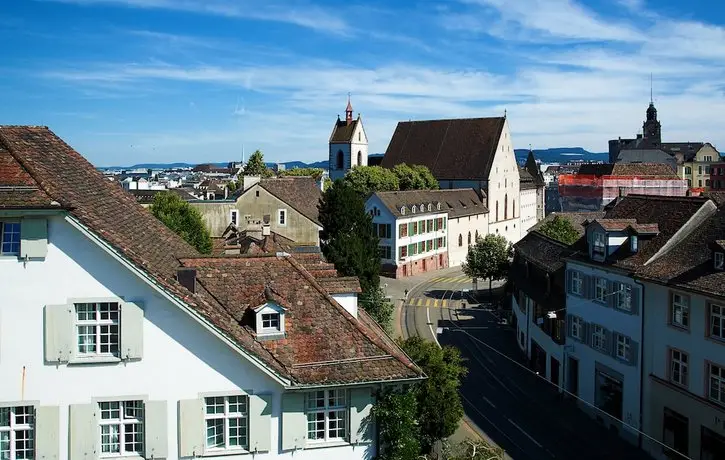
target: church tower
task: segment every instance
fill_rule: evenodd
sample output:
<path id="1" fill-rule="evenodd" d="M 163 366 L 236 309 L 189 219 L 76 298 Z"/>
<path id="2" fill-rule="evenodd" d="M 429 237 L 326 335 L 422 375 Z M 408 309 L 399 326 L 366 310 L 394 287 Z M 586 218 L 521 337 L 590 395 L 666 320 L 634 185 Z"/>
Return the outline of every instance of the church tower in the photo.
<path id="1" fill-rule="evenodd" d="M 658 146 L 661 142 L 661 125 L 657 118 L 657 111 L 653 103 L 652 88 L 652 82 L 651 85 L 651 94 L 650 103 L 646 113 L 646 120 L 643 125 L 643 137 L 648 144 L 652 146 Z"/>
<path id="2" fill-rule="evenodd" d="M 356 166 L 367 165 L 368 159 L 368 141 L 363 126 L 360 114 L 358 114 L 357 118 L 353 120 L 353 108 L 348 94 L 348 102 L 345 111 L 345 119 L 343 120 L 338 117 L 329 140 L 329 159 L 328 166 L 330 177 L 333 180 L 343 177 L 352 167 Z"/>

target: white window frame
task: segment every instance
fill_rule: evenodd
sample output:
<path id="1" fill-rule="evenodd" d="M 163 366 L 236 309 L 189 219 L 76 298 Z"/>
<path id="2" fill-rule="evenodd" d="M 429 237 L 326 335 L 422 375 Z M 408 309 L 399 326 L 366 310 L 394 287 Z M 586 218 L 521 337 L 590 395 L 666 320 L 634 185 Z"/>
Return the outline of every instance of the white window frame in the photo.
<path id="1" fill-rule="evenodd" d="M 606 237 L 605 233 L 596 230 L 593 234 L 593 254 L 598 255 L 605 256 L 607 251 Z"/>
<path id="2" fill-rule="evenodd" d="M 280 313 L 274 312 L 267 313 L 261 313 L 262 327 L 262 331 L 268 333 L 275 333 L 280 331 L 281 325 L 281 317 Z"/>
<path id="3" fill-rule="evenodd" d="M 607 303 L 607 281 L 605 278 L 597 277 L 595 278 L 594 295 L 594 300 L 603 303 Z"/>
<path id="4" fill-rule="evenodd" d="M 615 306 L 617 309 L 625 311 L 631 311 L 632 307 L 632 286 L 628 284 L 624 283 L 617 283 L 616 286 L 617 286 L 615 300 L 616 298 Z"/>
<path id="5" fill-rule="evenodd" d="M 669 364 L 669 380 L 673 383 L 686 387 L 688 384 L 688 364 L 689 358 L 688 354 L 680 350 L 673 348 L 670 349 Z M 679 378 L 675 377 L 679 374 Z"/>
<path id="6" fill-rule="evenodd" d="M 598 350 L 606 350 L 606 333 L 604 327 L 596 324 L 592 324 L 592 340 L 591 338 L 592 347 Z"/>
<path id="7" fill-rule="evenodd" d="M 282 227 L 286 227 L 288 223 L 288 214 L 287 209 L 278 209 L 277 214 L 277 220 L 278 226 Z"/>
<path id="8" fill-rule="evenodd" d="M 8 221 L 0 221 L 0 256 L 19 256 L 21 243 L 21 223 L 18 221 L 6 220 Z M 8 230 L 10 227 L 12 231 Z"/>
<path id="9" fill-rule="evenodd" d="M 255 309 L 256 332 L 258 337 L 271 336 L 277 336 L 285 333 L 285 309 L 272 301 L 266 303 L 261 305 Z M 264 316 L 274 314 L 279 318 L 277 319 L 278 327 L 276 328 L 272 327 L 264 328 L 265 321 Z"/>
<path id="10" fill-rule="evenodd" d="M 718 270 L 723 270 L 725 267 L 725 254 L 722 252 L 716 251 L 718 252 L 714 252 L 713 259 L 714 264 L 714 268 Z"/>
<path id="11" fill-rule="evenodd" d="M 74 302 L 74 335 L 76 339 L 76 344 L 74 353 L 77 358 L 91 358 L 95 357 L 112 358 L 120 358 L 120 352 L 121 322 L 120 320 L 121 310 L 121 303 L 117 301 L 90 301 L 86 302 Z M 79 306 L 93 306 L 93 319 L 80 319 Z M 110 350 L 115 343 L 110 340 L 113 335 L 116 337 L 116 351 L 101 352 L 104 337 L 109 336 L 108 346 Z M 92 338 L 92 345 L 95 351 L 82 351 L 82 347 L 87 344 L 81 343 L 81 336 Z M 116 319 L 112 319 L 113 308 L 108 310 L 108 318 L 103 318 L 101 306 L 107 304 L 110 308 L 115 305 Z M 94 328 L 92 335 L 88 335 L 90 331 L 86 328 Z M 115 326 L 115 334 L 111 332 Z M 87 332 L 81 334 L 82 329 Z M 108 328 L 106 333 L 104 328 Z"/>
<path id="12" fill-rule="evenodd" d="M 670 312 L 670 324 L 677 327 L 689 330 L 689 316 L 690 300 L 689 296 L 675 292 L 672 293 Z M 680 301 L 676 301 L 679 297 Z"/>
<path id="13" fill-rule="evenodd" d="M 5 426 L 2 415 L 0 418 L 0 440 L 7 435 L 9 450 L 5 451 L 0 450 L 0 455 L 7 453 L 10 459 L 21 458 L 35 458 L 35 409 L 33 405 L 0 406 L 0 412 L 7 412 L 8 424 Z M 18 456 L 17 442 L 24 440 L 27 442 L 21 452 L 22 456 Z M 20 439 L 19 435 L 24 435 Z"/>
<path id="14" fill-rule="evenodd" d="M 628 337 L 621 334 L 616 334 L 615 353 L 616 357 L 627 362 L 630 354 L 631 346 L 631 339 Z"/>
<path id="15" fill-rule="evenodd" d="M 234 451 L 248 451 L 249 447 L 249 397 L 244 394 L 229 394 L 231 395 L 209 396 L 205 396 L 203 400 L 204 404 L 204 443 L 206 451 L 211 453 L 215 452 Z M 223 446 L 216 445 L 212 446 L 209 445 L 209 422 L 215 422 L 222 421 L 223 437 Z M 240 435 L 245 442 L 239 445 L 231 445 L 231 430 L 239 427 L 232 427 L 232 419 L 237 423 L 243 423 L 242 427 L 243 433 Z M 218 409 L 220 400 L 223 408 L 223 413 L 215 412 L 210 414 L 209 409 L 210 405 Z M 245 410 L 232 412 L 232 406 L 238 407 L 242 402 Z M 235 404 L 230 404 L 230 398 L 237 398 Z"/>
<path id="16" fill-rule="evenodd" d="M 230 213 L 230 223 L 234 224 L 236 226 L 240 225 L 239 224 L 239 211 L 237 210 L 231 210 Z"/>
<path id="17" fill-rule="evenodd" d="M 583 339 L 583 318 L 576 316 L 572 316 L 572 320 L 571 324 L 572 328 L 571 332 L 571 336 L 576 339 L 582 341 Z"/>
<path id="18" fill-rule="evenodd" d="M 305 404 L 307 420 L 307 440 L 308 444 L 317 444 L 335 442 L 344 442 L 348 438 L 349 428 L 349 421 L 348 417 L 349 407 L 348 395 L 346 389 L 327 389 L 306 393 Z M 322 439 L 311 434 L 320 430 L 310 430 L 312 423 L 313 429 L 315 423 L 324 423 L 324 433 Z M 339 434 L 339 427 L 333 428 L 331 426 L 334 422 L 338 422 L 342 420 L 343 428 L 341 437 Z M 312 401 L 319 401 L 320 392 L 323 394 L 324 406 L 312 405 Z M 337 402 L 342 400 L 342 404 L 330 404 L 331 398 Z M 337 436 L 330 436 L 332 430 L 338 430 Z M 322 419 L 318 418 L 320 414 L 324 414 Z M 335 415 L 334 419 L 330 416 Z"/>
<path id="19" fill-rule="evenodd" d="M 570 277 L 571 284 L 570 289 L 573 294 L 578 295 L 582 295 L 583 281 L 583 277 L 581 273 L 572 269 Z"/>
<path id="20" fill-rule="evenodd" d="M 713 303 L 708 304 L 708 325 L 709 329 L 708 332 L 709 337 L 719 340 L 725 340 L 725 305 Z M 719 332 L 715 331 L 719 330 Z"/>
<path id="21" fill-rule="evenodd" d="M 708 399 L 722 405 L 725 405 L 725 366 L 721 366 L 713 363 L 708 363 Z"/>
<path id="22" fill-rule="evenodd" d="M 98 401 L 99 440 L 100 452 L 99 456 L 102 458 L 111 458 L 132 455 L 144 456 L 145 445 L 144 432 L 145 425 L 144 422 L 144 401 L 140 400 L 122 400 L 118 401 Z M 126 450 L 126 436 L 134 433 L 139 434 L 140 450 Z M 118 445 L 118 451 L 104 451 L 106 445 L 111 446 L 114 444 Z M 117 441 L 116 443 L 111 442 L 112 431 L 112 427 L 116 427 Z M 140 418 L 137 412 L 134 416 L 128 415 L 127 409 L 137 410 L 140 411 Z M 131 425 L 135 425 L 137 431 L 131 432 L 127 431 Z M 118 417 L 111 417 L 113 411 L 118 411 Z M 104 433 L 104 428 L 109 428 L 108 434 Z M 118 405 L 115 410 L 110 406 L 114 404 Z M 105 414 L 109 414 L 109 418 L 104 418 Z M 104 441 L 107 436 L 109 438 L 107 443 Z"/>
<path id="23" fill-rule="evenodd" d="M 636 235 L 632 235 L 630 238 L 630 248 L 631 252 L 636 253 L 638 250 L 638 236 Z"/>

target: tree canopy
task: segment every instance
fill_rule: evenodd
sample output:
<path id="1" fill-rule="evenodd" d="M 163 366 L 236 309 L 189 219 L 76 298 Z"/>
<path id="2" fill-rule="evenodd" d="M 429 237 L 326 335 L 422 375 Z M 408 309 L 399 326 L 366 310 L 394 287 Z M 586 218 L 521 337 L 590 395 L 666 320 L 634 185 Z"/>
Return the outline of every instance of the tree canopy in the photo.
<path id="1" fill-rule="evenodd" d="M 402 163 L 395 166 L 392 171 L 399 180 L 399 190 L 424 190 L 439 189 L 439 184 L 438 182 L 433 176 L 429 169 L 423 165 L 409 165 L 405 163 Z"/>
<path id="2" fill-rule="evenodd" d="M 375 192 L 390 191 L 396 191 L 400 189 L 398 177 L 394 174 L 392 170 L 378 166 L 356 166 L 345 175 L 344 180 L 350 187 L 363 197 L 366 197 Z"/>
<path id="3" fill-rule="evenodd" d="M 212 242 L 209 231 L 206 227 L 200 212 L 173 192 L 164 191 L 155 195 L 151 210 L 152 214 L 173 231 L 178 234 L 201 253 L 208 254 L 212 252 Z"/>
<path id="4" fill-rule="evenodd" d="M 379 287 L 377 288 L 371 288 L 363 292 L 360 296 L 358 301 L 361 307 L 389 333 L 392 333 L 391 329 L 394 309 L 393 303 L 386 298 L 383 289 Z"/>
<path id="5" fill-rule="evenodd" d="M 378 422 L 378 431 L 380 450 L 379 460 L 418 460 L 421 448 L 419 439 L 420 431 L 417 421 L 418 415 L 417 400 L 414 391 L 399 391 L 387 386 L 386 389 L 378 393 L 376 403 L 372 410 L 372 414 Z"/>
<path id="6" fill-rule="evenodd" d="M 513 255 L 513 250 L 506 238 L 501 235 L 493 234 L 488 234 L 483 238 L 477 238 L 474 245 L 470 246 L 466 257 L 466 261 L 462 266 L 463 273 L 473 278 L 489 278 L 489 289 L 493 280 L 501 280 L 506 278 L 508 274 L 511 259 Z"/>
<path id="7" fill-rule="evenodd" d="M 350 186 L 344 180 L 337 180 L 323 194 L 318 206 L 320 222 L 323 228 L 320 235 L 321 241 L 321 249 L 327 260 L 334 264 L 339 273 L 343 276 L 355 276 L 359 278 L 363 292 L 368 292 L 379 288 L 380 261 L 377 236 L 373 233 L 372 217 L 365 210 L 365 205 L 362 197 Z"/>
<path id="8" fill-rule="evenodd" d="M 435 442 L 451 436 L 456 430 L 463 415 L 463 407 L 460 397 L 459 391 L 461 380 L 466 374 L 467 370 L 463 363 L 460 353 L 456 348 L 448 346 L 440 347 L 433 342 L 425 340 L 416 335 L 398 343 L 408 355 L 424 372 L 429 377 L 416 388 L 417 409 L 418 413 L 417 419 L 420 430 L 420 440 L 422 451 L 426 453 L 430 452 Z"/>
<path id="9" fill-rule="evenodd" d="M 316 180 L 319 180 L 322 176 L 325 171 L 321 168 L 304 167 L 302 168 L 293 168 L 280 171 L 279 176 L 308 176 L 312 177 Z"/>
<path id="10" fill-rule="evenodd" d="M 580 236 L 571 221 L 560 216 L 556 215 L 550 220 L 544 222 L 537 230 L 548 237 L 568 245 L 575 243 L 580 237 Z"/>
<path id="11" fill-rule="evenodd" d="M 257 150 L 251 154 L 244 168 L 243 173 L 246 176 L 252 176 L 271 177 L 273 174 L 272 170 L 267 167 L 264 161 L 263 153 L 259 150 Z"/>

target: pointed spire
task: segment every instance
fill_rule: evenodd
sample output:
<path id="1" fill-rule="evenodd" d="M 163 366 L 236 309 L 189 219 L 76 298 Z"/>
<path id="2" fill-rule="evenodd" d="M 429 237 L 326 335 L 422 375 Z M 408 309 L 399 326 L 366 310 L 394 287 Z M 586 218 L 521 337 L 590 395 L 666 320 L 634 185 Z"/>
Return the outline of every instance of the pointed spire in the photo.
<path id="1" fill-rule="evenodd" d="M 348 91 L 348 100 L 346 110 L 346 122 L 348 125 L 352 123 L 353 111 L 350 98 L 350 94 Z"/>

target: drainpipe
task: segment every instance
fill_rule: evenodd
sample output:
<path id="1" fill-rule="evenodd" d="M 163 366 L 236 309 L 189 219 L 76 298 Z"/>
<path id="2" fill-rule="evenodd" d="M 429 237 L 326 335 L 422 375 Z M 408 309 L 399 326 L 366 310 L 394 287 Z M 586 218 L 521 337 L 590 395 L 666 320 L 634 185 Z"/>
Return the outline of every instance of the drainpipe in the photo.
<path id="1" fill-rule="evenodd" d="M 640 354 L 642 359 L 639 359 L 640 373 L 640 390 L 639 413 L 638 447 L 642 450 L 643 439 L 642 435 L 643 429 L 643 407 L 644 405 L 643 396 L 645 381 L 644 369 L 645 325 L 645 307 L 644 303 L 645 295 L 645 288 L 644 284 L 636 280 L 635 283 L 641 287 L 640 313 L 641 317 Z"/>

